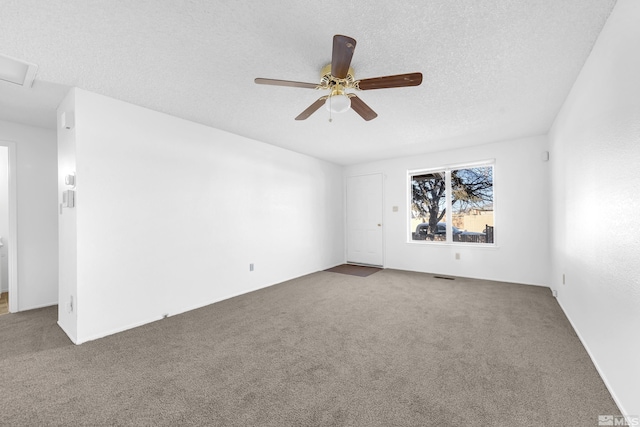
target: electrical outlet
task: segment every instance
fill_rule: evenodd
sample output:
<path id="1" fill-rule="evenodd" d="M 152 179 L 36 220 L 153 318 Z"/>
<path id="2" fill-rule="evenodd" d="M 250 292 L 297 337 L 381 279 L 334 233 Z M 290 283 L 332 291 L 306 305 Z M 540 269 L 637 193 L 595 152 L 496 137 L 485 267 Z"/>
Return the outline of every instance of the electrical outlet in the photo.
<path id="1" fill-rule="evenodd" d="M 67 302 L 67 309 L 68 313 L 72 313 L 74 309 L 74 306 L 73 297 L 71 294 L 69 302 Z"/>
<path id="2" fill-rule="evenodd" d="M 558 294 L 558 291 L 556 290 L 552 290 L 552 296 L 556 298 L 557 298 Z"/>
<path id="3" fill-rule="evenodd" d="M 566 284 L 566 280 L 565 275 L 563 272 L 562 279 L 562 284 L 564 285 Z"/>
<path id="4" fill-rule="evenodd" d="M 249 271 L 254 271 L 254 265 L 255 264 L 251 263 L 249 265 Z"/>
<path id="5" fill-rule="evenodd" d="M 455 253 L 455 258 L 456 260 L 460 260 L 460 253 Z"/>

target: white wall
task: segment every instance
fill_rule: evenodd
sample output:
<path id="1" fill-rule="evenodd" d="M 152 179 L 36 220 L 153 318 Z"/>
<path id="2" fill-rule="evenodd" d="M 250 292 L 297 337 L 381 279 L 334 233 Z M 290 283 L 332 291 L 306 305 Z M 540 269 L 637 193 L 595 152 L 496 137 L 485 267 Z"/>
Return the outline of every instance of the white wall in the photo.
<path id="1" fill-rule="evenodd" d="M 8 292 L 8 273 L 7 254 L 9 230 L 9 214 L 8 206 L 9 200 L 9 182 L 8 178 L 9 170 L 9 158 L 8 147 L 0 146 L 0 237 L 2 244 L 0 248 L 0 292 Z"/>
<path id="2" fill-rule="evenodd" d="M 77 312 L 76 308 L 77 290 L 77 208 L 60 208 L 59 213 L 59 266 L 58 309 L 58 324 L 75 343 L 77 340 Z M 60 205 L 63 191 L 71 189 L 65 183 L 64 179 L 66 175 L 75 173 L 76 169 L 76 128 L 68 129 L 60 127 L 62 113 L 73 114 L 75 110 L 75 89 L 71 89 L 69 93 L 58 108 L 57 116 L 58 130 L 58 175 L 57 186 Z"/>
<path id="3" fill-rule="evenodd" d="M 640 77 L 640 2 L 636 0 L 619 0 L 550 132 L 553 192 L 552 199 L 552 287 L 559 290 L 558 300 L 577 331 L 622 411 L 632 415 L 640 415 L 640 224 Z M 562 284 L 562 273 L 566 274 L 566 285 Z"/>
<path id="4" fill-rule="evenodd" d="M 269 145 L 77 89 L 70 96 L 75 97 L 76 125 L 74 132 L 77 181 L 77 208 L 64 211 L 62 216 L 74 214 L 77 222 L 77 285 L 76 289 L 77 333 L 72 339 L 79 343 L 211 303 L 339 264 L 344 258 L 342 188 L 342 167 Z M 76 267 L 67 261 L 61 264 L 61 277 Z M 73 245 L 75 236 L 63 234 L 61 245 Z M 71 149 L 62 155 L 64 162 L 72 162 Z M 249 272 L 249 263 L 255 263 L 255 272 Z M 72 290 L 60 300 L 68 301 Z"/>
<path id="5" fill-rule="evenodd" d="M 541 161 L 541 154 L 549 148 L 545 135 L 521 140 L 500 142 L 468 148 L 444 151 L 418 156 L 406 157 L 347 167 L 344 172 L 347 177 L 377 172 L 385 174 L 384 195 L 384 219 L 385 267 L 390 268 L 459 276 L 548 286 L 549 267 L 547 230 L 548 224 L 548 163 Z M 408 242 L 409 201 L 408 196 L 408 170 L 439 167 L 480 161 L 494 159 L 495 229 L 496 247 Z M 460 260 L 455 259 L 455 252 L 460 253 Z M 392 212 L 393 206 L 398 206 L 398 212 Z"/>
<path id="6" fill-rule="evenodd" d="M 0 140 L 16 142 L 17 171 L 16 175 L 17 187 L 17 251 L 18 267 L 17 272 L 19 293 L 18 304 L 18 311 L 57 304 L 58 249 L 58 235 L 56 189 L 57 159 L 55 131 L 0 120 Z"/>

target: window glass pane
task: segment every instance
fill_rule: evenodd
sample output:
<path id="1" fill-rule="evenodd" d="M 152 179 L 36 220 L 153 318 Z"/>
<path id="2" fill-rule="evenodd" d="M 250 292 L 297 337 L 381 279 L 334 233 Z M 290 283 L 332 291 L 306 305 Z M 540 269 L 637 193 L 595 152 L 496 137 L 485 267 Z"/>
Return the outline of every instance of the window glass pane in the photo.
<path id="1" fill-rule="evenodd" d="M 446 193 L 445 171 L 411 176 L 411 220 L 412 240 L 429 240 L 446 241 L 446 227 L 442 221 L 445 221 Z"/>
<path id="2" fill-rule="evenodd" d="M 494 223 L 493 166 L 488 166 L 455 169 L 451 171 L 451 198 L 452 210 L 453 240 L 455 242 L 490 244 L 494 243 Z"/>

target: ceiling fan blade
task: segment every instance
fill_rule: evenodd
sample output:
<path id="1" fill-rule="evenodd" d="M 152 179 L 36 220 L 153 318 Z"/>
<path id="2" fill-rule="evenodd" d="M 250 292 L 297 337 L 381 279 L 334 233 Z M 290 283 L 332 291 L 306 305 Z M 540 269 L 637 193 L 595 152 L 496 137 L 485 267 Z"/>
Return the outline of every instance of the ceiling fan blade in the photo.
<path id="1" fill-rule="evenodd" d="M 324 105 L 325 101 L 328 97 L 329 96 L 324 96 L 322 97 L 321 97 L 296 117 L 295 120 L 304 120 L 306 119 L 323 105 Z"/>
<path id="2" fill-rule="evenodd" d="M 293 87 L 314 89 L 318 88 L 319 84 L 292 81 L 284 80 L 271 79 L 261 78 L 257 78 L 254 80 L 256 84 L 272 85 L 281 86 L 286 86 Z"/>
<path id="3" fill-rule="evenodd" d="M 349 69 L 356 44 L 355 39 L 347 36 L 339 35 L 335 35 L 333 39 L 333 46 L 331 68 L 331 74 L 335 77 L 341 79 L 346 78 Z"/>
<path id="4" fill-rule="evenodd" d="M 392 88 L 412 86 L 419 86 L 422 82 L 422 73 L 410 73 L 404 74 L 387 76 L 360 80 L 358 83 L 358 87 L 362 90 L 366 90 L 388 88 Z"/>
<path id="5" fill-rule="evenodd" d="M 378 116 L 376 112 L 374 111 L 365 103 L 358 97 L 354 95 L 350 94 L 351 108 L 358 114 L 366 121 L 370 121 Z"/>

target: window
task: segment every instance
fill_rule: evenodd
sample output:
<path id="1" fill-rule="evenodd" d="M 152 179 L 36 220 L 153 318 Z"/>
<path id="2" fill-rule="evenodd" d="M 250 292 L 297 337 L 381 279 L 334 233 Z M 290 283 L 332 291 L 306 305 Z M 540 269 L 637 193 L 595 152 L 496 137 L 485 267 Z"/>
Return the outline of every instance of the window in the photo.
<path id="1" fill-rule="evenodd" d="M 490 162 L 456 167 L 424 171 L 409 172 L 410 192 L 410 224 L 412 241 L 443 242 L 473 244 L 494 244 L 494 211 L 493 166 Z"/>

